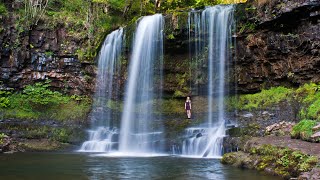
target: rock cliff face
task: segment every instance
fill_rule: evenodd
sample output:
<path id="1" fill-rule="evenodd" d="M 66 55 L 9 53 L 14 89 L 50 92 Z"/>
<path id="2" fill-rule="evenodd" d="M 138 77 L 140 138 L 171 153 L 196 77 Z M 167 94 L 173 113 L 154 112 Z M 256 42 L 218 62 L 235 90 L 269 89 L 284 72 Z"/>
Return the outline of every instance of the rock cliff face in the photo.
<path id="1" fill-rule="evenodd" d="M 253 93 L 267 87 L 279 85 L 296 86 L 309 81 L 320 82 L 320 2 L 316 0 L 279 0 L 275 1 L 267 0 L 259 0 L 237 5 L 235 15 L 237 22 L 236 42 L 234 50 L 235 65 L 233 65 L 234 77 L 231 82 L 236 84 L 240 93 Z M 21 29 L 13 12 L 15 8 L 15 3 L 7 3 L 13 5 L 8 8 L 8 16 L 0 16 L 1 21 L 0 26 L 0 85 L 2 89 L 11 88 L 18 90 L 31 82 L 51 79 L 53 88 L 70 93 L 83 94 L 92 94 L 94 90 L 95 67 L 93 63 L 80 62 L 77 55 L 79 50 L 88 39 L 77 37 L 62 24 L 52 27 L 45 26 L 46 22 L 41 21 L 30 30 Z M 188 94 L 197 95 L 206 94 L 198 90 L 206 84 L 205 66 L 199 67 L 190 67 L 191 63 L 189 51 L 187 21 L 188 23 L 188 12 L 178 12 L 166 16 L 165 63 L 165 74 L 164 91 L 170 96 L 182 97 Z M 193 75 L 189 74 L 191 69 Z"/>
<path id="2" fill-rule="evenodd" d="M 75 36 L 71 36 L 64 26 L 63 24 L 56 27 L 51 27 L 45 26 L 46 22 L 40 21 L 37 26 L 33 26 L 29 31 L 21 28 L 16 17 L 13 12 L 18 4 L 12 3 L 7 8 L 9 12 L 7 16 L 0 16 L 1 21 L 0 26 L 1 27 L 0 34 L 0 85 L 2 89 L 12 88 L 18 90 L 35 81 L 42 81 L 46 79 L 51 79 L 52 81 L 51 85 L 55 88 L 68 93 L 83 94 L 91 94 L 93 90 L 94 86 L 92 86 L 94 79 L 95 69 L 92 63 L 80 62 L 76 54 L 81 45 L 87 39 L 80 39 Z"/>
<path id="3" fill-rule="evenodd" d="M 238 20 L 238 27 L 236 41 L 236 63 L 235 67 L 236 81 L 240 92 L 245 93 L 250 93 L 258 91 L 262 88 L 279 85 L 296 86 L 311 81 L 316 82 L 320 82 L 320 1 L 314 0 L 295 0 L 291 1 L 283 0 L 271 1 L 267 0 L 263 1 L 250 2 L 238 6 L 235 15 Z"/>
<path id="4" fill-rule="evenodd" d="M 234 16 L 237 22 L 235 35 L 234 54 L 233 52 L 234 63 L 232 67 L 233 78 L 229 80 L 231 87 L 235 84 L 239 93 L 254 93 L 259 91 L 263 88 L 281 85 L 291 87 L 295 87 L 307 82 L 320 82 L 320 15 L 320 1 L 314 0 L 291 0 L 293 1 L 281 0 L 274 1 L 266 0 L 258 0 L 236 5 Z M 206 66 L 198 68 L 193 67 L 190 59 L 188 39 L 188 13 L 180 12 L 176 14 L 167 15 L 166 22 L 166 35 L 165 64 L 167 75 L 175 74 L 174 78 L 167 77 L 165 80 L 165 89 L 172 93 L 182 92 L 182 94 L 188 92 L 197 95 L 203 93 L 196 90 L 206 85 L 206 75 L 200 72 L 206 72 Z M 191 69 L 193 76 L 199 79 L 192 79 L 189 73 L 189 69 Z M 197 41 L 199 39 L 191 39 L 191 46 Z M 193 37 L 193 33 L 191 30 L 191 37 Z"/>

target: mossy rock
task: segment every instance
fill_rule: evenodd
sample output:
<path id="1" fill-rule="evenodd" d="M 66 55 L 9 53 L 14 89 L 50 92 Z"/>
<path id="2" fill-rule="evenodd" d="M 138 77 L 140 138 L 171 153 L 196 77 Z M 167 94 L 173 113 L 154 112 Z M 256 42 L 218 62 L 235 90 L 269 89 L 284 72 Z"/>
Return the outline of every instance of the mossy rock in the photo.
<path id="1" fill-rule="evenodd" d="M 242 152 L 238 151 L 240 152 L 233 152 L 224 154 L 221 160 L 222 165 L 223 164 L 228 164 L 237 167 L 252 169 L 253 168 L 254 160 L 253 156 L 250 156 L 249 154 Z"/>
<path id="2" fill-rule="evenodd" d="M 242 131 L 240 127 L 233 127 L 235 128 L 231 128 L 226 131 L 226 135 L 227 134 L 231 137 L 238 137 L 242 136 Z"/>
<path id="3" fill-rule="evenodd" d="M 38 140 L 29 140 L 19 143 L 18 146 L 27 151 L 53 151 L 58 150 L 67 146 L 67 144 L 60 143 L 56 141 L 51 141 L 47 139 L 40 139 Z"/>
<path id="4" fill-rule="evenodd" d="M 257 136 L 259 135 L 260 125 L 256 123 L 251 123 L 244 127 L 236 127 L 228 129 L 226 133 L 230 136 L 232 137 L 236 137 L 251 136 Z"/>
<path id="5" fill-rule="evenodd" d="M 286 179 L 293 177 L 298 177 L 301 172 L 307 172 L 311 170 L 316 166 L 318 162 L 318 158 L 316 156 L 312 156 L 305 154 L 300 151 L 296 151 L 288 148 L 283 148 L 265 144 L 258 146 L 248 147 L 247 153 L 243 152 L 237 152 L 229 153 L 225 154 L 221 160 L 222 164 L 229 164 L 236 167 L 246 168 L 251 169 L 255 169 L 261 171 L 267 172 L 267 173 L 280 176 Z"/>

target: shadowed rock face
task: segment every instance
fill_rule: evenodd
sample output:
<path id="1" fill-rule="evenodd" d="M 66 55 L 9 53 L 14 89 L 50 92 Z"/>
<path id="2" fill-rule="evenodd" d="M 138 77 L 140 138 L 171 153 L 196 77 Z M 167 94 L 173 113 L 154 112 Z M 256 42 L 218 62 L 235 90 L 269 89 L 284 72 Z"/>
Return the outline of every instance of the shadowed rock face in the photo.
<path id="1" fill-rule="evenodd" d="M 71 36 L 67 29 L 62 25 L 55 27 L 51 27 L 43 21 L 41 21 L 29 31 L 22 29 L 17 24 L 18 18 L 10 12 L 15 10 L 19 5 L 19 3 L 12 2 L 7 2 L 9 12 L 8 17 L 0 16 L 1 21 L 0 26 L 2 30 L 0 32 L 0 82 L 2 82 L 0 85 L 1 89 L 12 88 L 18 90 L 22 88 L 27 84 L 37 81 L 42 81 L 46 79 L 51 79 L 53 88 L 73 94 L 91 94 L 94 87 L 94 83 L 95 69 L 92 63 L 80 62 L 76 54 L 78 50 L 86 40 L 75 36 Z"/>
<path id="2" fill-rule="evenodd" d="M 320 82 L 320 55 L 320 23 L 319 19 L 320 11 L 320 1 L 305 0 L 285 1 L 280 0 L 278 1 L 266 1 L 260 4 L 251 2 L 238 6 L 237 13 L 239 18 L 238 25 L 238 31 L 236 41 L 236 63 L 235 68 L 236 80 L 240 93 L 250 93 L 258 91 L 262 88 L 279 85 L 296 86 L 311 81 L 316 82 Z"/>
<path id="3" fill-rule="evenodd" d="M 231 84 L 230 90 L 232 91 L 232 85 L 236 84 L 239 93 L 254 93 L 268 87 L 282 85 L 291 87 L 295 87 L 309 81 L 320 82 L 320 33 L 320 2 L 315 0 L 295 0 L 291 1 L 279 0 L 276 1 L 266 0 L 257 2 L 255 1 L 250 1 L 244 4 L 238 4 L 234 15 L 237 22 L 237 27 L 235 35 L 234 54 L 233 67 L 231 73 L 235 74 L 229 81 Z M 174 74 L 178 77 L 177 74 L 185 75 L 186 82 L 184 87 L 190 83 L 201 89 L 205 89 L 206 81 L 206 76 L 200 72 L 206 72 L 207 67 L 205 66 L 192 71 L 194 77 L 196 76 L 205 81 L 191 79 L 188 72 L 190 59 L 188 44 L 188 31 L 186 25 L 186 13 L 181 13 L 178 15 L 168 15 L 166 21 L 166 30 L 167 38 L 165 44 L 165 68 L 167 75 Z M 165 78 L 164 87 L 170 94 L 177 90 L 182 88 L 177 85 L 177 78 Z M 191 45 L 198 41 L 200 39 L 190 39 Z M 173 35 L 174 39 L 168 38 L 168 35 Z"/>

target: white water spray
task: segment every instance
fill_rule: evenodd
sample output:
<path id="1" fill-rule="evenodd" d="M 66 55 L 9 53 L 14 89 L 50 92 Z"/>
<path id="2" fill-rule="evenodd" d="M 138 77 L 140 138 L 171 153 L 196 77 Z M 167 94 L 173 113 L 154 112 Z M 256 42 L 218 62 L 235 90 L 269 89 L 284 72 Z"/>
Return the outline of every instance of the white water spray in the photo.
<path id="1" fill-rule="evenodd" d="M 233 18 L 233 6 L 222 6 L 220 5 L 206 8 L 201 14 L 201 23 L 198 23 L 200 14 L 199 12 L 189 13 L 189 23 L 194 22 L 195 26 L 194 28 L 196 39 L 199 35 L 199 31 L 203 34 L 202 38 L 206 39 L 206 44 L 202 44 L 201 48 L 198 41 L 196 44 L 196 56 L 199 50 L 204 51 L 204 46 L 208 46 L 208 114 L 207 123 L 198 128 L 191 128 L 187 129 L 187 138 L 183 143 L 182 154 L 186 156 L 201 157 L 220 157 L 222 154 L 222 145 L 225 134 L 224 100 L 225 92 L 226 64 L 230 57 L 228 49 L 230 44 Z M 217 107 L 216 111 L 213 107 Z M 190 29 L 191 25 L 189 25 Z"/>
<path id="2" fill-rule="evenodd" d="M 162 127 L 152 128 L 155 119 L 153 113 L 153 100 L 160 97 L 155 96 L 162 93 L 157 93 L 156 89 L 158 89 L 155 83 L 155 75 L 160 75 L 158 79 L 162 80 L 161 74 L 162 69 L 163 43 L 163 16 L 157 13 L 156 15 L 143 17 L 139 22 L 135 32 L 135 36 L 133 46 L 132 56 L 130 60 L 129 71 L 126 89 L 126 93 L 121 123 L 119 149 L 120 152 L 125 155 L 138 154 L 146 154 L 155 153 L 161 151 L 162 131 Z M 155 65 L 158 66 L 159 72 L 155 71 Z"/>

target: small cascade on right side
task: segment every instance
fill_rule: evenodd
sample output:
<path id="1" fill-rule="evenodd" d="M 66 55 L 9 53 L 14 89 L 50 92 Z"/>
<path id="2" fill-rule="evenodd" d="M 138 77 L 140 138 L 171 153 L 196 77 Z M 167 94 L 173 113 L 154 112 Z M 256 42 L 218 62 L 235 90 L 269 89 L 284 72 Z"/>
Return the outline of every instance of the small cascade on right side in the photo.
<path id="1" fill-rule="evenodd" d="M 199 53 L 207 53 L 208 81 L 208 95 L 207 93 L 208 108 L 207 119 L 205 123 L 198 127 L 194 127 L 186 129 L 186 140 L 183 141 L 182 152 L 183 156 L 202 158 L 202 157 L 213 158 L 219 158 L 222 154 L 222 148 L 223 138 L 225 135 L 225 115 L 224 98 L 226 94 L 226 86 L 225 82 L 228 74 L 228 63 L 231 58 L 230 47 L 232 38 L 233 18 L 233 5 L 219 5 L 212 7 L 207 7 L 203 12 L 193 11 L 189 13 L 189 38 L 193 38 L 196 39 L 195 46 L 195 58 L 198 64 Z M 191 30 L 195 37 L 191 37 Z"/>

